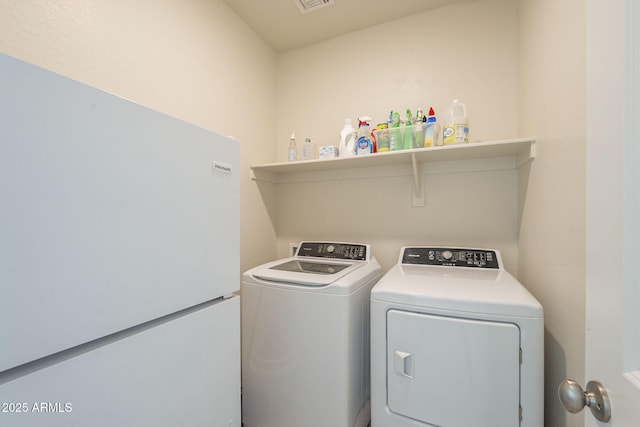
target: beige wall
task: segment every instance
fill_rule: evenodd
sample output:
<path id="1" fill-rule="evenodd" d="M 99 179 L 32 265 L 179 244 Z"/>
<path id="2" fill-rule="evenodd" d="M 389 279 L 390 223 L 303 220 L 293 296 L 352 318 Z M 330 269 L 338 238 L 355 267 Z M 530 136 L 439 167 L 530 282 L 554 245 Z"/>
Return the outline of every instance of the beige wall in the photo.
<path id="1" fill-rule="evenodd" d="M 307 47 L 278 54 L 278 159 L 284 162 L 289 135 L 294 128 L 300 144 L 307 135 L 321 145 L 337 145 L 344 119 L 370 114 L 375 123 L 386 121 L 389 111 L 433 107 L 440 116 L 455 97 L 466 103 L 471 121 L 471 140 L 499 140 L 518 136 L 517 110 L 518 104 L 517 3 L 511 0 L 482 0 L 456 4 L 372 27 Z M 277 226 L 279 255 L 285 255 L 289 243 L 304 239 L 341 239 L 370 242 L 385 269 L 395 263 L 399 248 L 405 244 L 446 244 L 496 247 L 501 249 L 510 271 L 516 272 L 518 227 L 516 172 L 503 164 L 496 164 L 455 162 L 451 164 L 429 164 L 422 167 L 425 178 L 425 207 L 412 207 L 412 180 L 410 167 L 355 174 L 339 180 L 331 176 L 311 177 L 312 183 L 289 182 L 278 185 Z"/>
<path id="2" fill-rule="evenodd" d="M 343 119 L 368 113 L 377 122 L 385 120 L 389 110 L 433 106 L 441 114 L 453 97 L 463 99 L 470 111 L 473 141 L 532 136 L 537 138 L 537 158 L 516 172 L 500 165 L 454 163 L 425 165 L 425 207 L 412 207 L 410 168 L 384 168 L 351 174 L 340 172 L 340 179 L 315 174 L 295 175 L 278 185 L 277 226 L 279 256 L 285 255 L 289 244 L 303 238 L 360 240 L 370 242 L 385 269 L 395 262 L 400 245 L 428 243 L 494 246 L 502 250 L 507 266 L 541 302 L 545 309 L 545 398 L 546 426 L 582 426 L 584 416 L 567 414 L 556 399 L 557 384 L 568 376 L 582 382 L 584 376 L 585 126 L 584 0 L 558 2 L 551 0 L 481 0 L 457 4 L 338 37 L 326 42 L 278 55 L 278 159 L 284 162 L 289 133 L 295 128 L 299 141 L 308 135 L 321 144 L 336 144 Z M 455 65 L 455 58 L 464 58 L 464 63 Z"/>
<path id="3" fill-rule="evenodd" d="M 556 397 L 557 386 L 565 378 L 572 378 L 584 385 L 585 317 L 585 168 L 586 143 L 585 44 L 585 0 L 570 0 L 559 2 L 555 0 L 521 0 L 519 4 L 519 113 L 520 133 L 537 135 L 537 156 L 530 169 L 528 182 L 522 179 L 522 215 L 519 244 L 519 278 L 541 302 L 545 310 L 545 334 L 546 426 L 583 426 L 583 413 L 574 415 L 565 412 Z"/>
<path id="4" fill-rule="evenodd" d="M 512 0 L 479 0 L 456 4 L 371 27 L 307 47 L 278 54 L 278 104 L 278 159 L 285 162 L 289 137 L 294 128 L 300 144 L 305 137 L 311 137 L 320 145 L 337 145 L 345 117 L 355 119 L 362 115 L 370 115 L 375 123 L 386 122 L 391 108 L 402 113 L 409 107 L 414 114 L 418 107 L 427 112 L 431 105 L 441 117 L 453 99 L 458 98 L 466 104 L 473 125 L 470 132 L 471 141 L 512 138 L 517 134 L 517 104 L 518 100 L 517 69 L 517 3 Z"/>
<path id="5" fill-rule="evenodd" d="M 370 241 L 386 269 L 395 262 L 400 245 L 425 243 L 482 245 L 502 249 L 507 265 L 544 304 L 546 319 L 546 426 L 582 426 L 582 415 L 566 415 L 556 402 L 555 387 L 567 375 L 584 384 L 584 0 L 479 0 L 457 4 L 366 29 L 319 44 L 277 55 L 219 0 L 110 1 L 86 0 L 0 0 L 0 51 L 240 140 L 242 168 L 248 172 L 241 176 L 242 270 L 286 254 L 288 244 L 304 238 Z M 538 152 L 532 166 L 516 171 L 503 160 L 433 164 L 425 167 L 425 207 L 411 207 L 411 175 L 408 167 L 386 167 L 336 179 L 312 176 L 278 185 L 249 181 L 248 165 L 285 160 L 289 134 L 294 128 L 300 141 L 307 135 L 322 144 L 336 144 L 344 118 L 368 113 L 377 122 L 385 120 L 389 110 L 434 106 L 440 115 L 454 97 L 465 101 L 470 112 L 472 141 L 536 135 Z"/>
<path id="6" fill-rule="evenodd" d="M 238 139 L 241 149 L 241 186 L 242 270 L 273 258 L 275 254 L 275 231 L 265 206 L 269 206 L 269 187 L 260 195 L 249 178 L 248 165 L 275 161 L 275 115 L 276 53 L 220 0 L 138 0 L 134 1 L 64 0 L 0 0 L 0 51 L 195 124 Z"/>

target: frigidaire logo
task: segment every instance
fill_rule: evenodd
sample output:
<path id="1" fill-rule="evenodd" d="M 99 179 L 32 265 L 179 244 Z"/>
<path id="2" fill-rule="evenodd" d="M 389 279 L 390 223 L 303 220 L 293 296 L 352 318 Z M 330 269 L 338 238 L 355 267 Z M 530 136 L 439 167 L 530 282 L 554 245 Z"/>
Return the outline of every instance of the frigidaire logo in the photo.
<path id="1" fill-rule="evenodd" d="M 232 173 L 232 166 L 227 164 L 214 161 L 212 164 L 213 169 L 216 171 L 229 174 Z"/>

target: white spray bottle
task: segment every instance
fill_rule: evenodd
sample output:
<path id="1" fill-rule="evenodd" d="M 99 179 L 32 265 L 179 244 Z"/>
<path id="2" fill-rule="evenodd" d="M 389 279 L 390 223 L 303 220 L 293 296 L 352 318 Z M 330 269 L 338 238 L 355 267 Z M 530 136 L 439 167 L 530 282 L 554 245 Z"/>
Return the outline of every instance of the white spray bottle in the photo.
<path id="1" fill-rule="evenodd" d="M 370 121 L 373 120 L 368 116 L 360 116 L 359 119 L 359 124 L 357 136 L 358 137 L 356 150 L 358 155 L 370 154 L 374 152 L 371 137 Z"/>

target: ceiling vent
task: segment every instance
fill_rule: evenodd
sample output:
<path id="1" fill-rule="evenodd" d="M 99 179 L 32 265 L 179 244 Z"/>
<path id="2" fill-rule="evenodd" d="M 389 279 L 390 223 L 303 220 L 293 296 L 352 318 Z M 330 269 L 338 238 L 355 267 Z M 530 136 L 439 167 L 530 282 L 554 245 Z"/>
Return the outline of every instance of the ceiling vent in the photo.
<path id="1" fill-rule="evenodd" d="M 300 10 L 304 14 L 314 11 L 324 7 L 329 6 L 334 4 L 334 0 L 294 0 Z"/>

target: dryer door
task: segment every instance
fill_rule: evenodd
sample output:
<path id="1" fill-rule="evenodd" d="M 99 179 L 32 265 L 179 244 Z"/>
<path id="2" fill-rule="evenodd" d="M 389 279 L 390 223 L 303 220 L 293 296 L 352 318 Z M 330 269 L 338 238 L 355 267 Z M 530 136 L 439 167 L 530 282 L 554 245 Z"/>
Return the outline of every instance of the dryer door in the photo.
<path id="1" fill-rule="evenodd" d="M 483 427 L 518 426 L 520 419 L 520 338 L 519 329 L 516 324 L 433 315 L 396 310 L 390 310 L 387 314 L 387 404 L 391 412 L 431 425 L 454 427 Z"/>

